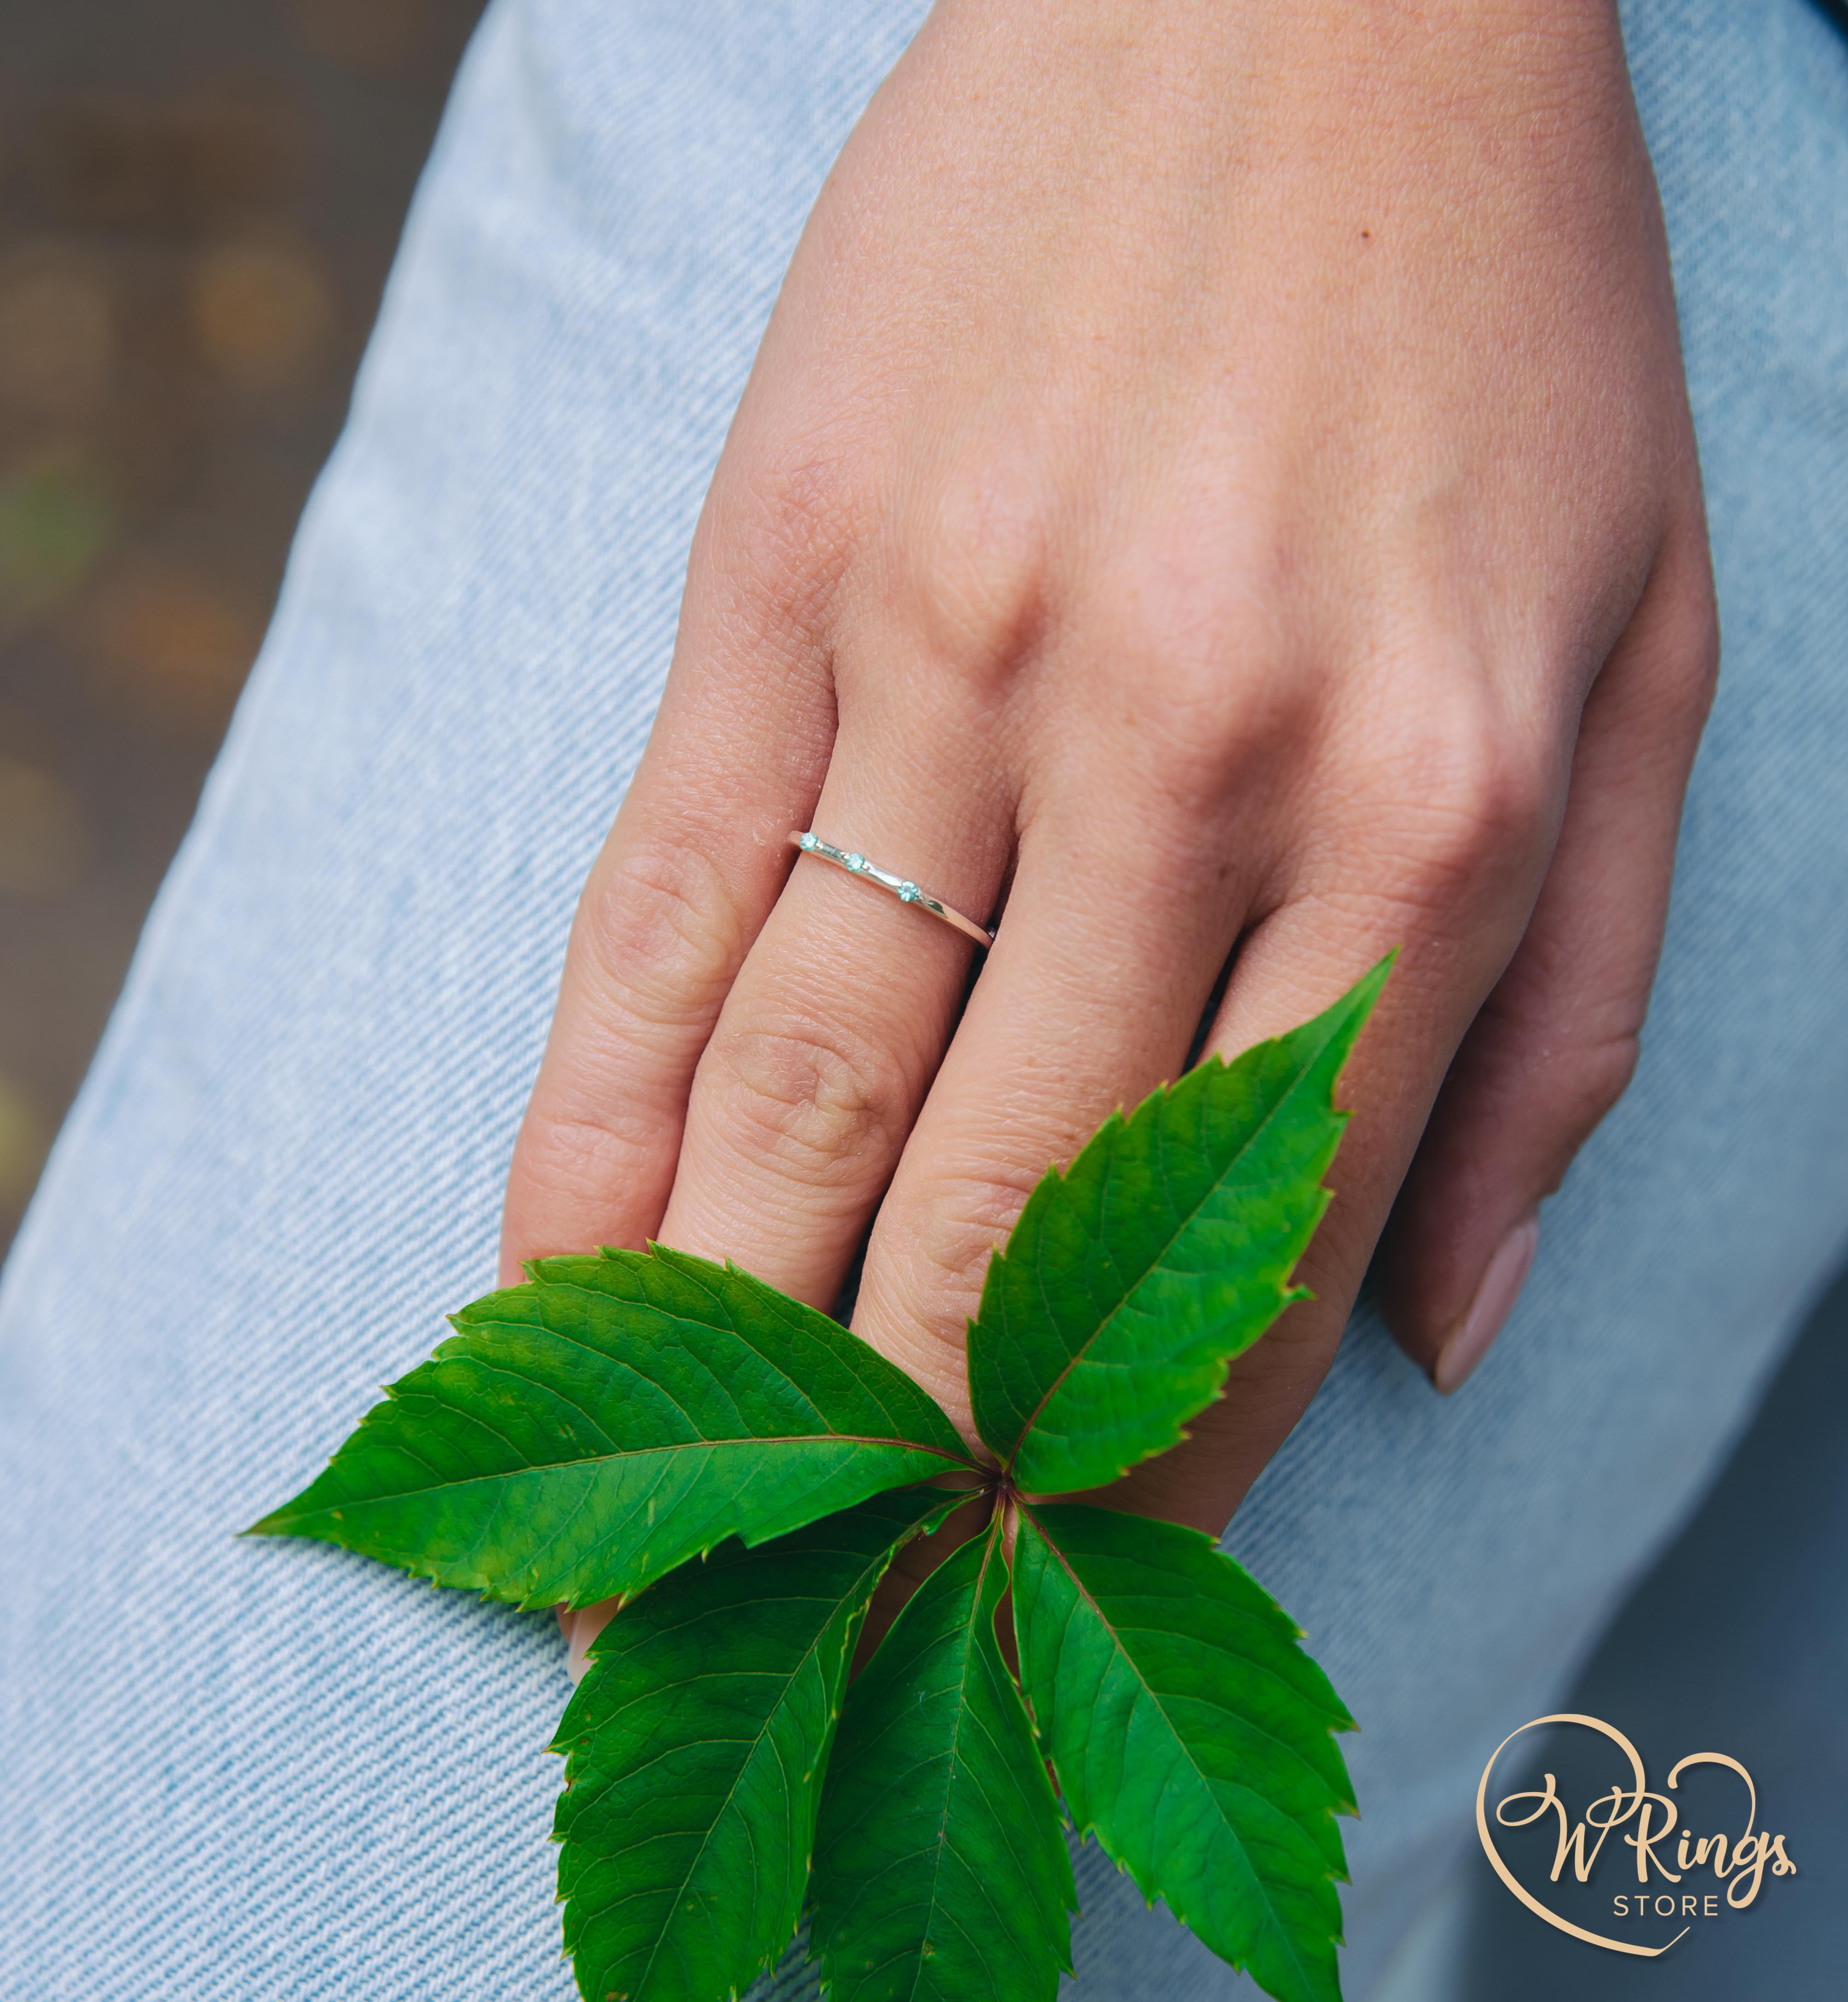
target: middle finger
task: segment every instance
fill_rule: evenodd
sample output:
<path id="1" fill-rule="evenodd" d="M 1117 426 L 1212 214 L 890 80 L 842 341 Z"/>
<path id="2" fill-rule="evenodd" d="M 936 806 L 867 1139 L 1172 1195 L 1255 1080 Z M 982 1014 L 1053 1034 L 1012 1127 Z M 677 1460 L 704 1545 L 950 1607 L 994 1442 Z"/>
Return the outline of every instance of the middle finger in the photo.
<path id="1" fill-rule="evenodd" d="M 871 1236 L 854 1324 L 857 1331 L 924 1383 L 961 1423 L 969 1421 L 964 1331 L 978 1303 L 988 1260 L 1051 1163 L 1069 1163 L 1105 1116 L 1179 1075 L 1253 891 L 1224 828 L 1141 810 L 1118 787 L 1072 787 L 1066 806 L 1023 832 L 1006 924 L 917 1124 Z"/>

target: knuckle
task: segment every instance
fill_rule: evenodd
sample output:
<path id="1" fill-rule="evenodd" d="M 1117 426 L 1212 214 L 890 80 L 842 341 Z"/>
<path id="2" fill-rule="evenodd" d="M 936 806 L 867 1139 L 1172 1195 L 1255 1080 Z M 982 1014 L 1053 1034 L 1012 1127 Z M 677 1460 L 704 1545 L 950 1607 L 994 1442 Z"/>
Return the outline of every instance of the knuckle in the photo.
<path id="1" fill-rule="evenodd" d="M 1525 1081 L 1532 1093 L 1525 1116 L 1532 1120 L 1536 1136 L 1551 1135 L 1550 1144 L 1543 1144 L 1546 1191 L 1556 1190 L 1574 1156 L 1621 1099 L 1632 1079 L 1640 1055 L 1640 1039 L 1635 1032 L 1616 1032 L 1579 1040 L 1541 1059 Z"/>
<path id="2" fill-rule="evenodd" d="M 895 615 L 935 657 L 981 682 L 997 679 L 1015 668 L 1033 653 L 1048 616 L 1048 563 L 1052 532 L 1037 475 L 1026 455 L 1012 456 L 990 448 L 954 466 L 919 504 L 914 518 L 901 524 L 897 546 Z"/>
<path id="3" fill-rule="evenodd" d="M 627 846 L 610 870 L 595 871 L 580 906 L 575 947 L 588 964 L 598 990 L 625 1015 L 660 1028 L 680 1029 L 711 1021 L 724 996 L 745 943 L 745 916 L 736 888 L 711 858 L 692 843 L 645 842 Z"/>
<path id="4" fill-rule="evenodd" d="M 967 1383 L 962 1353 L 968 1324 L 978 1310 L 991 1257 L 1005 1242 L 1041 1174 L 1000 1164 L 967 1164 L 932 1177 L 926 1187 L 910 1190 L 894 1238 L 891 1219 L 883 1217 L 867 1260 L 861 1301 L 880 1324 L 916 1332 L 954 1354 L 953 1381 Z"/>
<path id="5" fill-rule="evenodd" d="M 1606 1035 L 1584 1045 L 1576 1055 L 1574 1068 L 1577 1074 L 1577 1090 L 1571 1094 L 1579 1137 L 1585 1138 L 1620 1101 L 1632 1081 L 1640 1057 L 1640 1034 L 1632 1031 Z"/>
<path id="6" fill-rule="evenodd" d="M 716 1089 L 713 1114 L 751 1154 L 771 1160 L 804 1183 L 828 1187 L 857 1185 L 871 1177 L 883 1180 L 911 1124 L 913 1091 L 901 1063 L 889 1052 L 840 1027 L 793 1013 L 762 1015 L 723 1027 L 702 1068 Z"/>
<path id="7" fill-rule="evenodd" d="M 1721 670 L 1721 639 L 1717 604 L 1710 585 L 1689 612 L 1683 649 L 1689 704 L 1696 718 L 1703 722 L 1710 711 L 1717 692 Z"/>
<path id="8" fill-rule="evenodd" d="M 1259 577 L 1220 551 L 1200 549 L 1192 532 L 1180 532 L 1154 546 L 1139 544 L 1118 556 L 1085 607 L 1084 653 L 1093 664 L 1104 703 L 1124 721 L 1124 752 L 1144 762 L 1145 780 L 1191 805 L 1211 804 L 1264 772 L 1278 769 L 1315 734 L 1312 713 L 1324 689 L 1300 642 L 1266 608 L 1274 602 Z"/>
<path id="9" fill-rule="evenodd" d="M 1581 993 L 1561 992 L 1560 982 L 1571 980 L 1571 968 L 1557 960 L 1550 964 L 1537 960 L 1505 981 L 1484 1009 L 1466 1046 L 1462 1077 L 1486 1095 L 1485 1102 L 1510 1131 L 1529 1135 L 1551 1164 L 1551 1184 L 1627 1090 L 1641 1057 L 1641 1019 L 1647 989 L 1602 985 Z"/>
<path id="10" fill-rule="evenodd" d="M 1288 761 L 1297 709 L 1285 676 L 1251 654 L 1205 642 L 1190 648 L 1162 647 L 1152 634 L 1110 648 L 1099 660 L 1100 709 L 1120 726 L 1108 739 L 1111 762 L 1143 793 L 1190 813 L 1210 809 Z"/>
<path id="11" fill-rule="evenodd" d="M 1721 634 L 1711 574 L 1703 565 L 1693 575 L 1679 581 L 1624 666 L 1631 692 L 1629 699 L 1641 710 L 1646 709 L 1659 728 L 1678 731 L 1690 724 L 1696 732 L 1707 717 L 1717 689 L 1721 670 Z"/>
<path id="12" fill-rule="evenodd" d="M 1387 767 L 1393 796 L 1387 811 L 1403 845 L 1404 860 L 1416 878 L 1438 889 L 1463 889 L 1481 881 L 1499 887 L 1512 870 L 1524 870 L 1540 853 L 1554 807 L 1557 780 L 1536 748 L 1461 702 L 1450 714 L 1412 734 Z"/>
<path id="13" fill-rule="evenodd" d="M 998 1162 L 967 1170 L 933 1191 L 933 1202 L 918 1237 L 919 1254 L 936 1285 L 972 1303 L 979 1299 L 991 1255 L 1005 1242 L 1045 1169 L 1029 1171 Z"/>
<path id="14" fill-rule="evenodd" d="M 633 1189 L 640 1166 L 660 1158 L 678 1129 L 655 1107 L 636 1098 L 612 1103 L 559 1107 L 528 1119 L 518 1135 L 516 1160 L 517 1177 L 532 1208 L 545 1212 L 561 1207 L 574 1212 L 608 1205 L 613 1191 Z"/>
<path id="15" fill-rule="evenodd" d="M 722 591 L 747 613 L 749 624 L 790 631 L 813 631 L 824 619 L 863 531 L 868 511 L 842 465 L 813 452 L 762 453 L 715 481 L 703 545 L 704 582 Z"/>
<path id="16" fill-rule="evenodd" d="M 1114 651 L 1111 676 L 1124 699 L 1133 703 L 1168 769 L 1213 778 L 1245 759 L 1267 733 L 1264 696 L 1280 680 L 1265 661 L 1247 653 L 1236 671 L 1228 647 L 1207 633 L 1190 633 L 1185 643 L 1163 643 L 1159 633 L 1149 633 Z"/>

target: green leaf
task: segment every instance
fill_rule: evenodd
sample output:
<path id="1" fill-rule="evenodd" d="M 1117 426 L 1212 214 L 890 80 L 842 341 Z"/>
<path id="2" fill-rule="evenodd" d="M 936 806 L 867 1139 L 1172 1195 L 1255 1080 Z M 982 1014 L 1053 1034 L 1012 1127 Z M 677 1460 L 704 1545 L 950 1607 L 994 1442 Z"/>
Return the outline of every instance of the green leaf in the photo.
<path id="1" fill-rule="evenodd" d="M 1034 1191 L 1004 1250 L 992 1260 L 968 1347 L 971 1398 L 978 1430 L 1024 1492 L 1060 1495 L 1100 1487 L 1181 1439 L 1184 1425 L 1221 1392 L 1229 1360 L 1257 1341 L 1294 1298 L 1287 1284 L 1330 1199 L 1320 1184 L 1346 1122 L 1331 1100 L 1334 1083 L 1390 968 L 1385 961 L 1317 1020 L 1225 1063 L 1215 1058 L 1149 1097 L 1130 1118 L 1114 1115 L 1063 1174 L 1053 1169 Z"/>
<path id="2" fill-rule="evenodd" d="M 964 1545 L 920 1586 L 851 1690 L 828 1777 L 815 1854 L 811 1935 L 832 2002 L 1052 2002 L 1061 1969 L 1069 1969 L 1069 1918 L 1076 1899 L 1059 1812 L 1017 1690 L 999 1650 L 994 1619 L 1006 1583 L 998 1519 L 985 1534 Z"/>
<path id="3" fill-rule="evenodd" d="M 1322 1672 L 1301 1649 L 1295 1624 L 1251 1578 L 1198 1531 L 1078 1504 L 1023 1508 L 1015 1554 L 1014 1610 L 1023 1684 L 1069 1812 L 1081 1835 L 1092 1835 L 1152 1902 L 1158 1896 L 1202 1941 L 1282 2002 L 1338 2002 L 1339 1900 L 1332 1879 L 1346 1874 L 1336 1813 L 1354 1812 L 1352 1790 L 1332 1733 L 1355 1727 Z"/>
<path id="4" fill-rule="evenodd" d="M 256 1525 L 254 1533 L 318 1538 L 399 1564 L 413 1574 L 528 1606 L 581 1605 L 633 1591 L 735 1533 L 752 1544 L 779 1536 L 881 1491 L 971 1463 L 950 1421 L 910 1378 L 842 1327 L 741 1271 L 658 1247 L 535 1262 L 532 1282 L 488 1296 L 454 1318 L 457 1334 L 389 1391 L 306 1491 Z"/>
<path id="5" fill-rule="evenodd" d="M 805 1891 L 821 1792 L 853 1651 L 870 1596 L 900 1543 L 937 1524 L 968 1498 L 930 1489 L 882 1495 L 755 1550 L 728 1540 L 705 1564 L 686 1565 L 624 1606 L 594 1644 L 587 1675 L 567 1709 L 553 1749 L 567 1754 L 568 1786 L 556 1814 L 566 1945 L 586 1998 L 622 1996 L 633 2002 L 706 2002 L 741 1992 L 794 1935 Z"/>

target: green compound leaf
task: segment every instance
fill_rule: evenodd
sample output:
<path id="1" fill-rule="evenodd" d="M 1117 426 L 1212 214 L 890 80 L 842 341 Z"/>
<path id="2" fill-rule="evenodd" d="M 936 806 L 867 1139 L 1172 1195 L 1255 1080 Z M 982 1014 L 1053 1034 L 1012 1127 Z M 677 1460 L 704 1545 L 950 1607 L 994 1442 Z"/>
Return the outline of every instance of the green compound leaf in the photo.
<path id="1" fill-rule="evenodd" d="M 1053 2002 L 1061 1970 L 1070 1970 L 1069 1915 L 1077 1901 L 1058 1810 L 1016 1688 L 999 1650 L 994 1619 L 1006 1583 L 998 1522 L 937 1568 L 914 1595 L 851 1690 L 828 1781 L 815 1854 L 811 1935 L 832 2002 Z"/>
<path id="2" fill-rule="evenodd" d="M 918 1484 L 952 1469 L 981 1474 L 945 1414 L 909 1378 L 834 1322 L 738 1271 L 662 1249 L 550 1260 L 455 1317 L 455 1336 L 387 1393 L 309 1490 L 256 1526 L 256 1533 L 319 1538 L 528 1606 L 625 1596 L 557 1737 L 570 1779 L 556 1819 L 567 1939 L 588 2002 L 720 2002 L 747 1987 L 793 1936 L 805 1893 L 831 2002 L 1053 2002 L 1069 1959 L 1075 1889 L 1043 1746 L 1077 1825 L 1212 1948 L 1285 2002 L 1338 2002 L 1340 1815 L 1353 1799 L 1333 1734 L 1352 1724 L 1285 1616 L 1250 1578 L 1194 1531 L 1080 1505 L 1021 1502 L 1095 1488 L 1170 1445 L 1223 1386 L 1228 1362 L 1270 1326 L 1328 1198 L 1320 1184 L 1345 1123 L 1331 1095 L 1390 961 L 1318 1020 L 1226 1066 L 1214 1061 L 1104 1128 L 1069 1169 L 1042 1182 L 989 1272 L 969 1350 L 972 1402 L 982 1438 L 1002 1463 L 985 1481 L 1018 1521 L 1013 1610 L 1031 1721 L 994 1633 L 1006 1584 L 1000 1519 L 931 1573 L 849 1693 L 844 1687 L 870 1602 L 896 1550 L 968 1499 Z"/>
<path id="3" fill-rule="evenodd" d="M 1351 1788 L 1332 1733 L 1355 1727 L 1320 1669 L 1301 1651 L 1295 1626 L 1254 1580 L 1198 1531 L 1077 1504 L 1023 1508 L 1014 1560 L 1014 1610 L 1023 1684 L 1073 1823 L 1210 1947 L 1282 2002 L 1338 2002 L 1339 1899 L 1332 1879 L 1347 1874 L 1335 1814 L 1355 1811 Z"/>
<path id="4" fill-rule="evenodd" d="M 1321 1183 L 1346 1123 L 1331 1098 L 1337 1078 L 1390 969 L 1385 961 L 1322 1017 L 1226 1064 L 1215 1058 L 1151 1096 L 1128 1118 L 1114 1115 L 1063 1174 L 1052 1170 L 1034 1191 L 1004 1250 L 992 1260 L 968 1348 L 971 1400 L 979 1433 L 1024 1492 L 1059 1495 L 1098 1488 L 1181 1439 L 1184 1424 L 1220 1393 L 1229 1360 L 1257 1341 L 1294 1298 L 1287 1284 L 1330 1199 Z"/>
<path id="5" fill-rule="evenodd" d="M 959 1436 L 938 1405 L 905 1373 L 833 1321 L 737 1270 L 657 1247 L 536 1261 L 531 1282 L 486 1296 L 454 1317 L 457 1334 L 389 1391 L 306 1491 L 256 1525 L 254 1533 L 315 1537 L 394 1563 L 418 1575 L 529 1606 L 587 1604 L 639 1589 L 734 1533 L 751 1544 L 777 1537 L 880 1491 L 971 1463 Z"/>
<path id="6" fill-rule="evenodd" d="M 929 1489 L 884 1495 L 755 1550 L 729 1540 L 704 1564 L 686 1565 L 624 1606 L 593 1645 L 588 1673 L 566 1712 L 553 1749 L 567 1755 L 568 1786 L 555 1816 L 565 1943 L 587 2002 L 709 2002 L 741 1992 L 794 1935 L 805 1891 L 821 1793 L 853 1651 L 870 1596 L 899 1545 L 931 1529 L 967 1499 Z"/>

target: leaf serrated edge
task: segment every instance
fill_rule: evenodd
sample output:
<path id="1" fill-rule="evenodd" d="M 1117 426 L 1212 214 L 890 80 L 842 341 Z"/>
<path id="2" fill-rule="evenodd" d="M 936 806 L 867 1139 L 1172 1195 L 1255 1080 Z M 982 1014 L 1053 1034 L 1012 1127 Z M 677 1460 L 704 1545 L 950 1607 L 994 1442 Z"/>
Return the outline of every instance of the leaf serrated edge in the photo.
<path id="1" fill-rule="evenodd" d="M 976 1498 L 974 1490 L 947 1496 L 943 1502 L 901 1531 L 884 1551 L 884 1563 L 875 1571 L 870 1564 L 863 1575 L 864 1589 L 856 1595 L 858 1604 L 843 1600 L 841 1609 L 846 1610 L 843 1636 L 843 1655 L 848 1676 L 863 1621 L 879 1585 L 901 1550 L 917 1538 L 935 1535 L 955 1512 Z M 735 1986 L 729 1990 L 728 2002 L 737 2002 L 743 1992 L 778 1964 L 800 1932 L 807 1915 L 804 1907 L 789 1939 L 769 1949 L 755 1965 L 743 1988 Z M 564 1760 L 565 1782 L 560 1796 L 561 1803 L 581 1775 L 577 1770 L 585 1741 L 581 1736 L 562 1746 L 556 1737 L 545 1749 Z M 839 1700 L 831 1705 L 828 1744 L 813 1779 L 818 1798 L 832 1757 L 835 1735 L 842 1711 Z M 617 1622 L 613 1618 L 591 1644 L 588 1658 L 592 1666 Z M 556 1812 L 549 1840 L 563 1850 L 569 1837 L 560 1830 Z M 624 1597 L 624 1606 L 643 1596 L 661 1579 L 657 1579 Z M 802 1656 L 804 1664 L 814 1657 L 821 1641 L 819 1634 Z M 560 1891 L 555 1895 L 554 1904 L 568 1904 L 567 1895 Z M 575 1965 L 575 1956 L 567 1948 L 561 1952 L 561 1958 Z M 831 1615 L 823 1630 L 824 1634 L 837 1615 Z M 727 1536 L 720 1538 L 713 1547 L 733 1539 Z M 711 1554 L 708 1551 L 699 1554 L 702 1563 Z M 711 1834 L 702 1840 L 702 1852 Z M 613 1648 L 618 1643 L 612 1638 L 608 1644 Z M 846 1509 L 833 1512 L 837 1515 L 846 1513 Z"/>
<path id="2" fill-rule="evenodd" d="M 1035 1205 L 1067 1181 L 1086 1154 L 1111 1134 L 1131 1128 L 1139 1119 L 1155 1118 L 1156 1107 L 1191 1088 L 1198 1093 L 1233 1066 L 1217 1052 L 1177 1079 L 1156 1085 L 1129 1113 L 1119 1105 L 1064 1169 L 1052 1163 L 1033 1189 L 1006 1241 L 992 1254 L 976 1314 L 966 1322 L 966 1349 L 972 1349 L 988 1303 L 989 1287 L 1006 1262 L 1015 1238 Z M 1355 1039 L 1367 1020 L 1396 962 L 1400 948 L 1395 946 L 1323 1014 L 1347 1010 L 1317 1054 L 1317 1059 L 1346 1032 L 1350 1045 L 1340 1067 L 1344 1069 Z M 983 1434 L 984 1441 L 997 1456 L 1004 1472 L 1010 1473 L 1038 1416 L 1086 1353 L 1083 1348 L 1069 1357 L 1020 1426 L 1013 1444 L 1004 1452 Z M 1189 1437 L 1184 1421 L 1176 1421 L 1173 1436 L 1135 1460 L 1118 1466 L 1111 1478 L 1121 1478 L 1137 1466 L 1170 1449 Z M 1266 1331 L 1288 1306 L 1315 1297 L 1308 1287 L 1289 1285 L 1280 1282 L 1280 1301 Z M 1333 1079 L 1328 1113 L 1337 1126 L 1330 1159 L 1338 1149 L 1353 1111 L 1332 1104 Z M 1302 1080 L 1299 1078 L 1254 1129 L 1252 1141 L 1262 1134 L 1293 1096 Z M 1305 1242 L 1313 1241 L 1333 1200 L 1334 1192 L 1324 1188 Z M 1222 1394 L 1233 1358 L 1229 1357 L 1220 1369 L 1218 1381 L 1205 1403 L 1209 1404 Z M 1170 1246 L 1192 1224 L 1206 1198 L 1177 1225 L 1168 1241 Z M 1282 1042 L 1300 1031 L 1295 1029 L 1250 1047 L 1255 1049 Z M 1239 1052 L 1233 1063 L 1251 1054 L 1249 1050 Z"/>
<path id="3" fill-rule="evenodd" d="M 1080 1827 L 1066 1805 L 1065 1811 L 1069 1824 L 1072 1826 L 1080 1841 L 1094 1840 L 1100 1850 L 1108 1857 L 1120 1874 L 1128 1875 L 1151 1910 L 1158 1902 L 1166 1905 L 1177 1920 L 1199 1938 L 1193 1923 L 1172 1895 L 1154 1882 L 1152 1870 L 1145 1874 L 1133 1861 L 1118 1854 L 1093 1817 Z M 1029 1504 L 1017 1499 L 1021 1515 L 1031 1521 L 1036 1535 L 1062 1566 L 1072 1587 L 1090 1607 L 1099 1627 L 1111 1639 L 1113 1648 L 1128 1662 L 1128 1651 L 1117 1638 L 1114 1626 L 1105 1618 L 1093 1596 L 1072 1568 L 1069 1559 Z M 1272 1927 L 1288 1948 L 1292 1962 L 1302 1976 L 1306 1985 L 1313 1989 L 1313 1984 L 1296 1955 L 1297 1942 L 1295 1932 L 1273 1909 L 1270 1914 Z M 1027 1711 L 1048 1762 L 1056 1774 L 1058 1763 L 1052 1746 L 1050 1732 L 1042 1730 L 1029 1702 Z M 1327 1686 L 1343 1721 L 1330 1723 L 1328 1728 L 1331 1735 L 1359 1729 L 1331 1683 Z M 1248 1957 L 1242 1961 L 1229 1955 L 1220 1955 L 1217 1948 L 1208 1948 L 1238 1971 L 1256 1980 L 1250 1974 Z M 1346 1805 L 1324 1811 L 1331 1819 L 1344 1815 L 1358 1819 L 1358 1807 L 1352 1803 L 1351 1787 L 1349 1801 Z M 1331 1885 L 1351 1882 L 1351 1877 L 1345 1870 L 1339 1872 L 1330 1870 L 1323 1874 Z M 1163 1719 L 1178 1745 L 1186 1749 L 1185 1735 L 1167 1718 L 1164 1710 Z M 1328 1937 L 1332 1944 L 1337 1947 L 1345 1944 L 1344 1930 L 1339 1923 Z M 1221 1556 L 1216 1540 L 1201 1531 L 1192 1531 Z M 1016 1599 L 1016 1648 L 1023 1648 L 1018 1630 L 1018 1598 Z M 1139 1683 L 1143 1679 L 1131 1660 L 1130 1665 Z M 1062 1780 L 1059 1789 L 1062 1804 L 1066 1800 Z M 1210 1791 L 1211 1782 L 1203 1773 L 1199 1776 Z M 1186 1529 L 1188 1525 L 1169 1524 L 1170 1527 Z M 1296 1637 L 1299 1640 L 1305 1637 L 1299 1628 Z M 1270 1603 L 1276 1606 L 1277 1602 L 1272 1598 Z"/>

